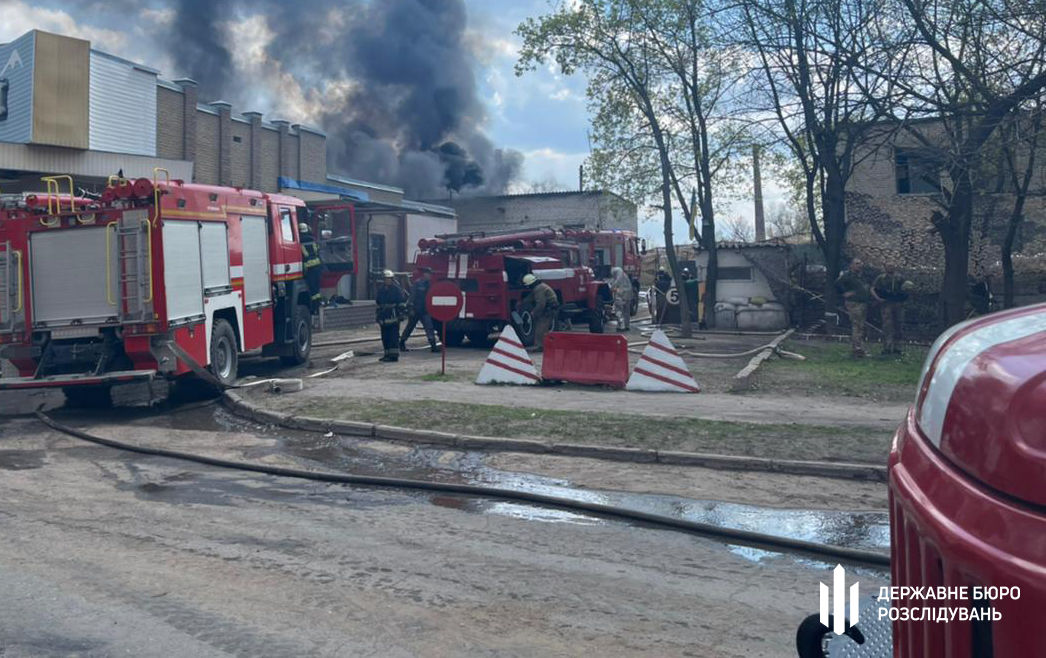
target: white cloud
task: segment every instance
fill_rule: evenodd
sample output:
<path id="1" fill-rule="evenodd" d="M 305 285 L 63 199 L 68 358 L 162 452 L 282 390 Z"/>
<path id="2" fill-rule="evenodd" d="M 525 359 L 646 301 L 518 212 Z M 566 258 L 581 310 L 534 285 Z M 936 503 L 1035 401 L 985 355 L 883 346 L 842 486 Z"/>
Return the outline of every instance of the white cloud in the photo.
<path id="1" fill-rule="evenodd" d="M 0 41 L 8 42 L 31 30 L 36 29 L 91 41 L 93 47 L 103 50 L 121 54 L 127 49 L 127 33 L 116 30 L 92 26 L 81 21 L 74 20 L 70 14 L 61 10 L 36 7 L 19 0 L 0 0 L 0 13 L 4 18 L 0 25 Z"/>
<path id="2" fill-rule="evenodd" d="M 570 153 L 556 150 L 548 147 L 523 152 L 525 159 L 521 180 L 521 184 L 554 180 L 561 184 L 565 189 L 577 189 L 578 167 L 584 163 L 588 153 Z"/>
<path id="3" fill-rule="evenodd" d="M 570 89 L 564 87 L 550 95 L 549 98 L 553 100 L 559 101 L 563 101 L 568 99 L 573 95 Z"/>

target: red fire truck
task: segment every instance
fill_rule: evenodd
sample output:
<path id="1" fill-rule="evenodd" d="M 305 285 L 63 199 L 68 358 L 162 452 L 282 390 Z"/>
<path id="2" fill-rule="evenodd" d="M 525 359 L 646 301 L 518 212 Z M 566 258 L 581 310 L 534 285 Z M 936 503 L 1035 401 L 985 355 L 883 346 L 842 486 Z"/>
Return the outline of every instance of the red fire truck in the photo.
<path id="1" fill-rule="evenodd" d="M 889 461 L 892 584 L 896 587 L 943 588 L 966 595 L 937 601 L 908 597 L 891 602 L 900 612 L 893 626 L 894 657 L 971 657 L 1014 658 L 1043 654 L 1046 649 L 1046 482 L 1046 304 L 986 316 L 953 327 L 937 340 L 927 358 L 916 403 L 897 433 Z M 929 606 L 965 606 L 979 614 L 962 615 L 945 623 L 904 611 Z"/>
<path id="2" fill-rule="evenodd" d="M 449 279 L 459 284 L 466 299 L 458 318 L 447 326 L 447 343 L 452 346 L 460 344 L 466 336 L 475 344 L 485 344 L 490 334 L 500 331 L 506 325 L 513 324 L 524 344 L 531 345 L 534 338 L 533 325 L 527 312 L 518 312 L 517 307 L 527 291 L 521 280 L 525 274 L 532 273 L 553 288 L 560 300 L 560 319 L 587 324 L 592 332 L 601 333 L 612 305 L 612 295 L 607 284 L 596 277 L 590 268 L 583 264 L 578 244 L 549 228 L 530 231 L 492 235 L 451 235 L 418 241 L 420 250 L 415 262 L 415 276 L 421 267 L 432 268 L 434 280 Z"/>
<path id="3" fill-rule="evenodd" d="M 9 359 L 21 376 L 0 380 L 0 388 L 62 387 L 69 397 L 97 400 L 113 383 L 160 376 L 174 378 L 194 373 L 227 385 L 236 379 L 239 353 L 260 349 L 289 363 L 305 363 L 311 348 L 311 318 L 304 280 L 296 214 L 304 203 L 293 197 L 239 189 L 143 179 L 132 181 L 112 179 L 99 200 L 75 199 L 70 195 L 4 198 L 0 212 L 0 358 Z"/>

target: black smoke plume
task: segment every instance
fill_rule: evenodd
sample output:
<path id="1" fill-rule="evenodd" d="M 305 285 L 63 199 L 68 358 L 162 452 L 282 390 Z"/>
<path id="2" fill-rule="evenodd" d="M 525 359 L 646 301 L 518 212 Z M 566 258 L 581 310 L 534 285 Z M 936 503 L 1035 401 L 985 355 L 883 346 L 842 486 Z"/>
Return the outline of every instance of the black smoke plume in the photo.
<path id="1" fill-rule="evenodd" d="M 236 77 L 226 31 L 224 23 L 263 12 L 274 35 L 264 55 L 281 70 L 292 74 L 305 91 L 321 92 L 330 81 L 351 80 L 348 91 L 320 111 L 322 127 L 328 135 L 328 167 L 355 178 L 396 185 L 412 198 L 440 198 L 451 193 L 501 193 L 520 171 L 522 154 L 496 149 L 481 129 L 486 117 L 476 89 L 474 58 L 466 43 L 467 16 L 463 0 L 350 0 L 335 4 L 318 0 L 235 0 L 228 2 L 177 0 L 169 50 L 181 72 L 199 81 L 201 101 L 223 98 L 246 110 L 242 103 L 257 103 L 257 84 Z"/>

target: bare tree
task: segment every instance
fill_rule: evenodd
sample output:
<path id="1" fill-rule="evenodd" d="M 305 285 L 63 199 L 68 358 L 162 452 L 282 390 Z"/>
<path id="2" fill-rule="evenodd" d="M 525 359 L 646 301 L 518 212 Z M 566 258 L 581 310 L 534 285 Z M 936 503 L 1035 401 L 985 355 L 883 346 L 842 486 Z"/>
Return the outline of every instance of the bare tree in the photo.
<path id="1" fill-rule="evenodd" d="M 724 240 L 728 241 L 748 243 L 754 241 L 754 225 L 741 216 L 738 215 L 725 219 L 720 222 L 721 234 Z"/>
<path id="2" fill-rule="evenodd" d="M 639 11 L 638 0 L 580 0 L 572 6 L 562 6 L 549 15 L 528 19 L 516 29 L 524 42 L 516 68 L 517 75 L 521 75 L 547 59 L 552 59 L 564 73 L 568 75 L 580 70 L 589 73 L 589 97 L 596 106 L 611 105 L 627 113 L 637 113 L 645 123 L 644 135 L 652 145 L 660 180 L 660 208 L 663 218 L 663 232 L 669 266 L 677 285 L 683 281 L 674 246 L 673 225 L 673 181 L 670 133 L 666 128 L 659 95 L 663 90 L 666 71 L 655 44 L 644 26 L 644 18 Z M 686 295 L 680 295 L 681 333 L 686 337 L 692 330 Z"/>
<path id="3" fill-rule="evenodd" d="M 829 311 L 836 305 L 835 281 L 842 267 L 846 233 L 845 191 L 857 160 L 856 147 L 882 132 L 877 123 L 893 100 L 892 76 L 889 67 L 894 60 L 884 57 L 876 25 L 884 0 L 739 0 L 739 31 L 756 58 L 755 99 L 752 110 L 772 112 L 783 142 L 799 165 L 810 231 L 824 255 L 827 269 L 826 304 Z"/>
<path id="4" fill-rule="evenodd" d="M 1046 13 L 1038 0 L 902 0 L 888 22 L 894 44 L 887 52 L 903 61 L 894 82 L 904 93 L 903 102 L 891 107 L 893 117 L 917 143 L 938 194 L 934 195 L 940 207 L 929 219 L 941 240 L 946 260 L 941 295 L 941 318 L 947 326 L 966 317 L 970 253 L 975 205 L 984 186 L 979 175 L 985 168 L 985 151 L 994 135 L 1020 107 L 1046 89 Z M 944 171 L 944 178 L 937 177 L 936 170 Z"/>

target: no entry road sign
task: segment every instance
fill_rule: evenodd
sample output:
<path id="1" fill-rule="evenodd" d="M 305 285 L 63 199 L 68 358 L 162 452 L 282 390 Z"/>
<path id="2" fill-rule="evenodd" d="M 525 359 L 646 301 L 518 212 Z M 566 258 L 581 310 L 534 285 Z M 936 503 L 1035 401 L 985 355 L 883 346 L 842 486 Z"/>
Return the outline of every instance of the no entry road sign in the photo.
<path id="1" fill-rule="evenodd" d="M 463 294 L 455 283 L 448 281 L 440 281 L 432 284 L 426 301 L 426 307 L 431 317 L 439 322 L 448 322 L 457 317 L 464 303 L 464 298 Z"/>
<path id="2" fill-rule="evenodd" d="M 426 303 L 427 311 L 432 318 L 441 323 L 442 345 L 441 373 L 445 375 L 446 351 L 446 325 L 458 315 L 464 305 L 464 298 L 463 294 L 457 285 L 450 281 L 445 280 L 431 284 Z"/>

